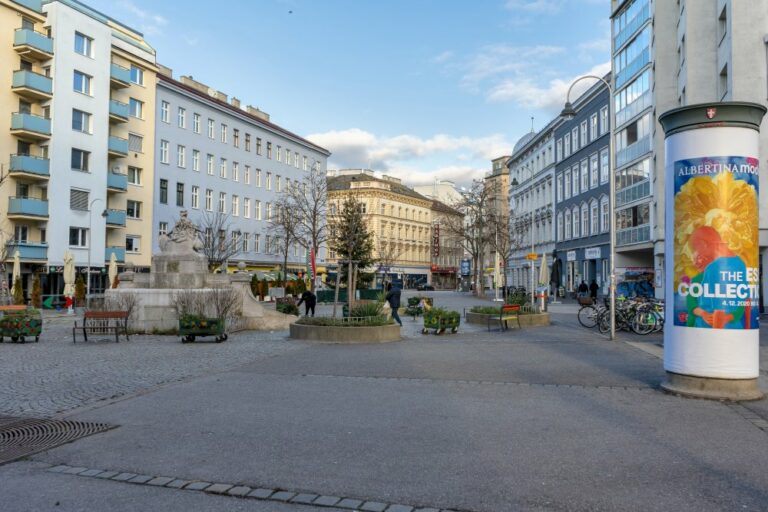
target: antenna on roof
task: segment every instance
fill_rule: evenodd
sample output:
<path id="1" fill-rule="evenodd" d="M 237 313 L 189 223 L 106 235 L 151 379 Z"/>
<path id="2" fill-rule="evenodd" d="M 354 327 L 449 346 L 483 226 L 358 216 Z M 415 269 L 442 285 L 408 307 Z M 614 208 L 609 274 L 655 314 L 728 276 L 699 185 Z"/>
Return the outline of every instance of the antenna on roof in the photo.
<path id="1" fill-rule="evenodd" d="M 533 133 L 535 132 L 534 127 L 534 116 L 531 116 L 531 133 Z"/>

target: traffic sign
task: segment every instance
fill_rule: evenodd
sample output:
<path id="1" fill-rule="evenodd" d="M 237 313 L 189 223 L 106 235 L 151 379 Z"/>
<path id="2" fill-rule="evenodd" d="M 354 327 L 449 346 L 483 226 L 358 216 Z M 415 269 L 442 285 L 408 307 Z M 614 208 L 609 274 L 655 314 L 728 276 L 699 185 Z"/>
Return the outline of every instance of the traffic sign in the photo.
<path id="1" fill-rule="evenodd" d="M 527 260 L 530 260 L 534 261 L 538 259 L 538 255 L 535 253 L 528 253 L 526 257 Z"/>

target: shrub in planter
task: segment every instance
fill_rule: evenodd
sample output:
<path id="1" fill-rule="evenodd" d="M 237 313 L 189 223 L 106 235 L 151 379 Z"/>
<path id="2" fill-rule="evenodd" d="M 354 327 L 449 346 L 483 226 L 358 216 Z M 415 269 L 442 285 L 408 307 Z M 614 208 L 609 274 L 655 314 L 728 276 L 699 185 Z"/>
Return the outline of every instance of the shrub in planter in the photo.
<path id="1" fill-rule="evenodd" d="M 40 309 L 42 306 L 41 289 L 41 285 L 39 277 L 36 274 L 32 284 L 31 297 L 31 302 L 33 307 Z"/>
<path id="2" fill-rule="evenodd" d="M 436 334 L 442 334 L 448 330 L 452 333 L 456 333 L 460 324 L 460 316 L 459 312 L 447 310 L 443 308 L 432 308 L 424 312 L 424 325 L 422 333 L 427 333 L 430 329 L 434 329 Z"/>
<path id="3" fill-rule="evenodd" d="M 291 297 L 285 297 L 281 298 L 276 298 L 276 310 L 281 313 L 299 316 L 299 310 L 295 303 L 295 299 Z"/>
<path id="4" fill-rule="evenodd" d="M 392 320 L 383 315 L 377 316 L 350 319 L 342 318 L 320 317 L 301 317 L 296 323 L 303 325 L 307 325 L 327 327 L 377 327 L 393 324 Z"/>
<path id="5" fill-rule="evenodd" d="M 369 302 L 367 303 L 361 303 L 353 304 L 350 315 L 353 318 L 381 316 L 383 308 L 383 303 L 377 302 Z"/>
<path id="6" fill-rule="evenodd" d="M 75 302 L 78 307 L 84 307 L 86 300 L 86 286 L 82 274 L 78 274 L 75 281 Z"/>

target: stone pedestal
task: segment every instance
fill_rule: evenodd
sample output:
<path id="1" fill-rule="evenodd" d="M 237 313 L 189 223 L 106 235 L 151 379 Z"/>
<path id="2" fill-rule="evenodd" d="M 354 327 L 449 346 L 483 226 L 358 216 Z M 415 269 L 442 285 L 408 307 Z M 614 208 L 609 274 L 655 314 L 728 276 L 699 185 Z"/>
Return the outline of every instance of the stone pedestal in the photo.
<path id="1" fill-rule="evenodd" d="M 207 260 L 204 255 L 192 252 L 179 254 L 160 254 L 153 257 L 151 266 L 150 283 L 150 288 L 183 289 L 205 288 L 206 284 L 206 278 L 209 274 Z"/>

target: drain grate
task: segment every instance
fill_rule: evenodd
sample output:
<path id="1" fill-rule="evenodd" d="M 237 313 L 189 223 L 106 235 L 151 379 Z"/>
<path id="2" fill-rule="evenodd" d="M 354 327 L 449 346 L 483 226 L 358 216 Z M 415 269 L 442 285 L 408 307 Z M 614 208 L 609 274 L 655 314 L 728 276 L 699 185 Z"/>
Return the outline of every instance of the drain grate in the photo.
<path id="1" fill-rule="evenodd" d="M 0 416 L 0 464 L 10 462 L 87 436 L 114 428 L 113 425 L 101 423 L 91 423 L 75 421 L 26 418 Z"/>

